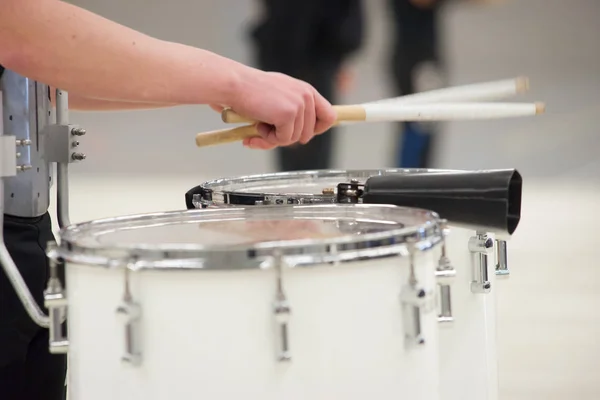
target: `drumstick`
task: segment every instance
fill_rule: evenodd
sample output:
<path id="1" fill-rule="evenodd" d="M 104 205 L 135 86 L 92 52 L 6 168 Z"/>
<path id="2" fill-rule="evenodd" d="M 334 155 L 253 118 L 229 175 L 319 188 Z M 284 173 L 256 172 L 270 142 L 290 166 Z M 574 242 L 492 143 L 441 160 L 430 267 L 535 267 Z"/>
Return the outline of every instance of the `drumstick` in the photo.
<path id="1" fill-rule="evenodd" d="M 491 101 L 503 99 L 514 95 L 526 92 L 529 88 L 529 81 L 527 77 L 516 77 L 518 78 L 481 83 L 465 85 L 423 92 L 370 102 L 362 104 L 381 104 L 385 103 L 406 104 L 437 103 Z"/>
<path id="2" fill-rule="evenodd" d="M 517 78 L 474 84 L 453 87 L 429 91 L 364 103 L 361 105 L 380 104 L 409 104 L 436 103 L 467 102 L 498 100 L 504 98 L 529 90 L 529 80 L 525 77 L 517 77 Z M 231 109 L 223 109 L 221 116 L 224 123 L 234 123 L 255 122 L 238 114 Z"/>
<path id="3" fill-rule="evenodd" d="M 541 103 L 473 103 L 439 104 L 432 103 L 416 105 L 375 104 L 340 106 L 334 106 L 337 113 L 337 122 L 350 121 L 377 122 L 405 121 L 464 120 L 490 119 L 539 115 L 545 111 L 545 105 Z M 232 142 L 259 136 L 256 124 L 252 124 L 234 128 L 196 134 L 196 145 L 201 147 Z"/>
<path id="4" fill-rule="evenodd" d="M 239 141 L 242 141 L 246 138 L 259 136 L 255 123 L 252 125 L 246 125 L 230 129 L 226 129 L 196 134 L 196 143 L 198 147 L 203 147 Z"/>

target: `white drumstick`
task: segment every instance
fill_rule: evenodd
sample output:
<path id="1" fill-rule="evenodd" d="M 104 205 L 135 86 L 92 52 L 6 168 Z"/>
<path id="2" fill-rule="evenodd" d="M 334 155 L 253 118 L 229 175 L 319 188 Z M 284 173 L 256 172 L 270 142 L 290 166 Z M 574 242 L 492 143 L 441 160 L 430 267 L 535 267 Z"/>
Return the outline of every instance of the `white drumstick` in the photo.
<path id="1" fill-rule="evenodd" d="M 398 104 L 396 105 L 415 104 L 440 103 L 466 102 L 487 101 L 502 99 L 520 93 L 527 91 L 529 87 L 528 79 L 525 77 L 520 77 L 513 79 L 509 79 L 483 83 L 459 86 L 435 90 L 370 102 L 361 104 L 365 105 Z M 244 117 L 239 115 L 229 108 L 222 111 L 222 121 L 228 123 L 254 122 Z M 348 124 L 353 122 L 346 122 L 343 124 Z"/>
<path id="2" fill-rule="evenodd" d="M 438 121 L 490 119 L 532 116 L 545 112 L 545 107 L 543 103 L 455 103 L 446 104 L 442 103 L 418 104 L 407 104 L 401 105 L 391 104 L 352 105 L 346 106 L 334 106 L 337 116 L 337 123 L 342 123 L 346 121 L 382 122 L 403 121 Z M 196 134 L 196 143 L 198 147 L 208 146 L 242 140 L 247 138 L 260 136 L 257 129 L 257 124 L 252 124 L 229 129 Z"/>
<path id="3" fill-rule="evenodd" d="M 352 121 L 379 122 L 412 121 L 447 121 L 493 119 L 531 116 L 543 113 L 545 109 L 544 103 L 436 103 L 414 104 L 364 104 L 352 106 L 335 106 L 338 116 L 338 122 Z"/>
<path id="4" fill-rule="evenodd" d="M 517 94 L 526 92 L 529 88 L 529 82 L 527 77 L 519 77 L 518 78 L 458 86 L 447 88 L 434 90 L 369 102 L 362 104 L 385 104 L 389 103 L 400 104 L 413 104 L 432 103 L 465 102 L 488 101 L 503 99 Z"/>

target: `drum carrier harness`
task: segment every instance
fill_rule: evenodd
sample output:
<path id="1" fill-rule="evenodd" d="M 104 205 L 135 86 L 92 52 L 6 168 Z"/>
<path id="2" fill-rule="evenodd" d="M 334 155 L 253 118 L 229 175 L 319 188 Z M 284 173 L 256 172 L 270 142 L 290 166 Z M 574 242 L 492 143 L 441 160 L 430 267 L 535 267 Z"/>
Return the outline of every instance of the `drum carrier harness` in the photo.
<path id="1" fill-rule="evenodd" d="M 50 204 L 50 189 L 53 184 L 53 165 L 56 164 L 57 204 L 58 225 L 62 228 L 70 225 L 68 194 L 68 168 L 70 163 L 84 160 L 86 155 L 77 151 L 80 137 L 87 132 L 82 128 L 69 124 L 67 92 L 57 89 L 55 108 L 52 104 L 50 86 L 22 76 L 0 66 L 0 180 L 0 227 L 4 224 L 4 214 L 28 218 L 41 216 L 47 212 Z M 50 262 L 50 277 L 45 294 L 45 303 L 50 315 L 45 315 L 36 302 L 20 274 L 5 245 L 2 230 L 0 230 L 0 264 L 32 320 L 41 327 L 50 329 L 50 353 L 67 353 L 67 343 L 62 336 L 62 323 L 65 317 L 66 299 L 62 285 L 57 276 L 57 264 Z M 48 250 L 53 246 L 50 242 Z"/>

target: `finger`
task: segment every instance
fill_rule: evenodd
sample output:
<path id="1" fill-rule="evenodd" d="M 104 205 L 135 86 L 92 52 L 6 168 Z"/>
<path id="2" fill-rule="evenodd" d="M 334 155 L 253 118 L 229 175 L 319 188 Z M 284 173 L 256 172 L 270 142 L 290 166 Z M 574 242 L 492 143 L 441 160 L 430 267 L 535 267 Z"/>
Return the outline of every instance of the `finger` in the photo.
<path id="1" fill-rule="evenodd" d="M 288 143 L 283 143 L 283 145 L 289 145 L 298 142 L 302 135 L 306 126 L 305 116 L 306 108 L 306 104 L 307 103 L 303 102 L 302 106 L 299 108 L 294 125 L 294 131 L 292 137 Z"/>
<path id="2" fill-rule="evenodd" d="M 257 126 L 257 130 L 260 136 L 267 142 L 271 144 L 276 146 L 279 144 L 279 140 L 277 134 L 275 126 L 264 123 L 259 123 Z"/>
<path id="3" fill-rule="evenodd" d="M 306 144 L 311 140 L 314 135 L 314 131 L 316 124 L 316 115 L 315 106 L 314 91 L 310 91 L 308 94 L 307 101 L 305 105 L 304 120 L 304 126 L 299 142 L 302 144 Z"/>
<path id="4" fill-rule="evenodd" d="M 294 113 L 290 118 L 286 118 L 282 123 L 275 125 L 274 129 L 270 132 L 266 138 L 267 141 L 273 144 L 278 145 L 285 145 L 290 144 L 295 131 L 296 117 Z"/>
<path id="5" fill-rule="evenodd" d="M 219 113 L 221 113 L 225 107 L 226 106 L 215 104 L 209 104 L 209 107 L 215 111 Z"/>
<path id="6" fill-rule="evenodd" d="M 335 111 L 329 102 L 315 90 L 314 95 L 315 102 L 316 120 L 315 128 L 314 130 L 315 134 L 320 134 L 328 130 L 336 121 L 337 116 Z"/>
<path id="7" fill-rule="evenodd" d="M 269 150 L 274 148 L 278 146 L 272 144 L 268 142 L 264 139 L 259 137 L 254 137 L 252 138 L 248 138 L 244 140 L 244 145 L 252 149 Z"/>

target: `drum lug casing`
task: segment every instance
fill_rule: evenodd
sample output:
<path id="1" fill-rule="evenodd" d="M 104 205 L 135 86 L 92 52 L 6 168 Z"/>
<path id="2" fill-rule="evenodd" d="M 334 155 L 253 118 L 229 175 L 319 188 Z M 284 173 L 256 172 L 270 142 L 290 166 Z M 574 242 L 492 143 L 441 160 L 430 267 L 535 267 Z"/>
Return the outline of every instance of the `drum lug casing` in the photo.
<path id="1" fill-rule="evenodd" d="M 116 310 L 117 315 L 124 328 L 124 352 L 121 361 L 136 367 L 142 365 L 142 357 L 140 341 L 140 336 L 142 309 L 140 304 L 134 301 L 130 288 L 130 278 L 131 270 L 135 270 L 135 264 L 131 263 L 125 267 L 125 281 L 123 298 Z"/>
<path id="2" fill-rule="evenodd" d="M 452 313 L 451 286 L 454 281 L 456 276 L 456 272 L 447 254 L 445 237 L 448 233 L 447 220 L 440 220 L 440 227 L 444 238 L 441 247 L 441 254 L 436 271 L 436 280 L 439 287 L 440 303 L 440 312 L 438 316 L 438 323 L 448 324 L 454 322 L 454 318 Z"/>
<path id="3" fill-rule="evenodd" d="M 495 273 L 497 277 L 501 278 L 505 278 L 509 277 L 510 273 L 508 266 L 507 255 L 507 242 L 504 240 L 496 239 L 496 262 Z"/>
<path id="4" fill-rule="evenodd" d="M 475 255 L 475 259 L 473 275 L 474 275 L 471 285 L 471 290 L 473 293 L 486 294 L 491 291 L 491 282 L 489 281 L 488 270 L 488 257 L 494 246 L 494 241 L 485 233 L 478 232 L 476 236 L 470 237 L 468 245 L 469 251 Z"/>
<path id="5" fill-rule="evenodd" d="M 409 281 L 402 290 L 400 296 L 402 307 L 405 335 L 404 333 L 406 348 L 420 347 L 426 344 L 426 338 L 423 336 L 422 315 L 433 310 L 434 296 L 418 284 L 416 277 L 415 270 L 415 263 L 414 259 L 416 250 L 414 240 L 409 240 L 407 244 L 409 255 L 409 266 L 410 270 Z"/>

